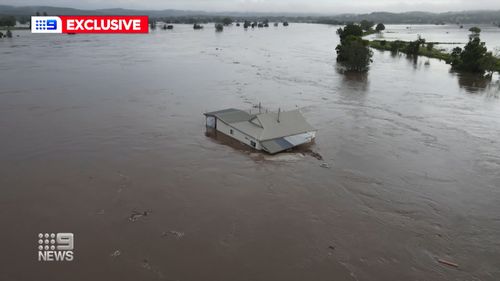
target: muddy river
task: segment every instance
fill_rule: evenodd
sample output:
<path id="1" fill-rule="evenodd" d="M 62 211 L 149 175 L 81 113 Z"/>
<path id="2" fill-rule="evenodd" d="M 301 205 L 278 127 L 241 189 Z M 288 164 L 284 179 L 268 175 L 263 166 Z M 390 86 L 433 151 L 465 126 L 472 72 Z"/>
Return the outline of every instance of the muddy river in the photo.
<path id="1" fill-rule="evenodd" d="M 246 31 L 235 26 L 217 34 L 211 26 L 195 32 L 190 26 L 176 25 L 172 31 L 157 30 L 147 35 L 34 35 L 16 30 L 18 37 L 0 40 L 0 234 L 2 245 L 0 280 L 431 280 L 500 280 L 500 83 L 496 75 L 490 81 L 451 72 L 448 64 L 424 57 L 415 61 L 404 56 L 374 51 L 373 63 L 367 75 L 346 75 L 337 71 L 334 48 L 338 41 L 335 27 L 294 23 L 286 28 L 281 26 Z M 259 103 L 272 110 L 300 108 L 307 120 L 319 130 L 315 144 L 289 153 L 272 156 L 256 153 L 222 138 L 206 134 L 203 112 L 231 107 L 249 109 Z M 70 232 L 74 234 L 74 261 L 38 262 L 38 233 Z M 484 38 L 499 42 L 500 34 L 484 32 Z M 317 160 L 308 150 L 323 156 Z"/>

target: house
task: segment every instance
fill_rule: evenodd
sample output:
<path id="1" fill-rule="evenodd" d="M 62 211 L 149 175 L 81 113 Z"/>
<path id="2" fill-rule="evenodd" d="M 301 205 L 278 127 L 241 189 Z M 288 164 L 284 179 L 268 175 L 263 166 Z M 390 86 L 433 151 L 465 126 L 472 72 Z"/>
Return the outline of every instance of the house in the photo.
<path id="1" fill-rule="evenodd" d="M 299 110 L 271 112 L 252 114 L 238 109 L 231 108 L 223 110 L 205 113 L 206 119 L 206 126 L 224 134 L 252 147 L 258 150 L 263 150 L 271 154 L 274 154 L 302 144 L 311 142 L 315 137 L 317 130 L 310 125 L 305 119 Z"/>

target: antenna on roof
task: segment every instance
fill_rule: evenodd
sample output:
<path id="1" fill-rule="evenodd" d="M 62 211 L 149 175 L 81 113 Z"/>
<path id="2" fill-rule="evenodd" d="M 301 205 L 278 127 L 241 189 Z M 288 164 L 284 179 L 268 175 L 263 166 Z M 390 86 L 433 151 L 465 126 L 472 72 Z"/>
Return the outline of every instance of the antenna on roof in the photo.
<path id="1" fill-rule="evenodd" d="M 278 109 L 277 122 L 280 123 L 280 108 Z"/>

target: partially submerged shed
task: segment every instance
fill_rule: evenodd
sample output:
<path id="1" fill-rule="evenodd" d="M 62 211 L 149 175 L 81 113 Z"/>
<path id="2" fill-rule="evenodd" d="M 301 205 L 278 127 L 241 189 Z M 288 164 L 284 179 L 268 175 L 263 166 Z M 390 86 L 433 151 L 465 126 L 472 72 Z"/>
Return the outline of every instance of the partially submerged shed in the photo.
<path id="1" fill-rule="evenodd" d="M 205 113 L 207 127 L 213 128 L 222 133 L 254 148 L 258 150 L 263 150 L 271 154 L 277 153 L 305 143 L 311 142 L 315 137 L 317 130 L 310 125 L 305 119 L 299 110 L 271 112 L 252 114 L 238 109 L 231 108 L 223 110 Z"/>

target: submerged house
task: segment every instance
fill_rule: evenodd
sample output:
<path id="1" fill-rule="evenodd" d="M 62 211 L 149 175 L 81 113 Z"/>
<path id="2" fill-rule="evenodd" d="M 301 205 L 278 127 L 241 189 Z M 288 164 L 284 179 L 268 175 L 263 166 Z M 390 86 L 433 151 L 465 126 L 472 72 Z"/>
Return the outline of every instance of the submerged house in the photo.
<path id="1" fill-rule="evenodd" d="M 311 142 L 315 137 L 317 130 L 310 125 L 305 119 L 299 110 L 271 112 L 253 114 L 237 109 L 232 108 L 223 110 L 205 113 L 206 119 L 206 126 L 224 134 L 252 147 L 258 150 L 263 150 L 271 154 L 277 153 L 305 143 Z"/>

